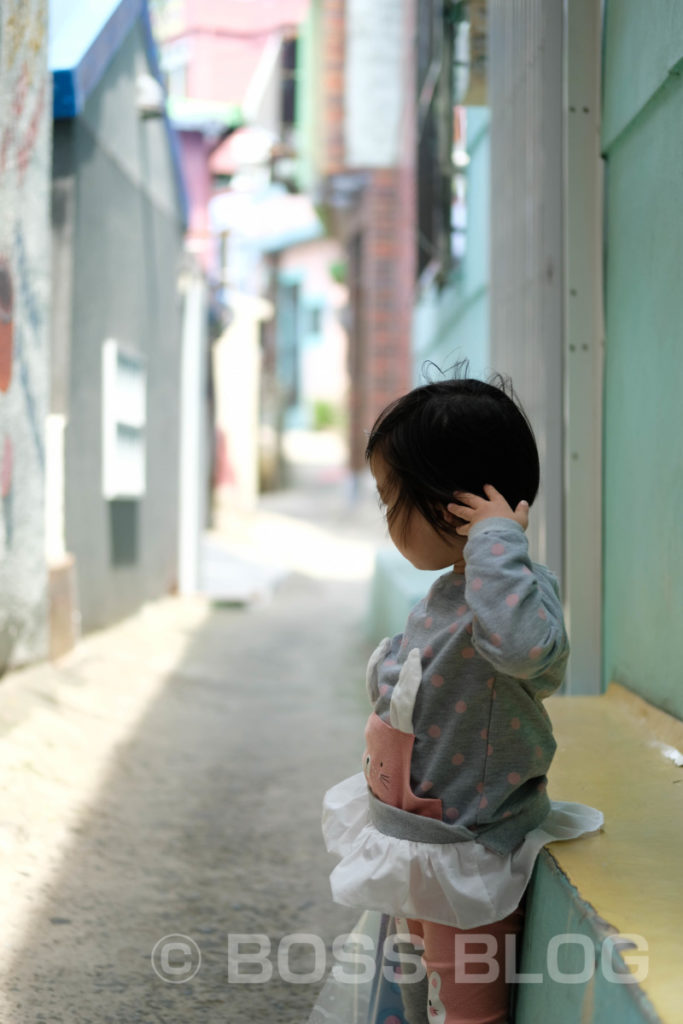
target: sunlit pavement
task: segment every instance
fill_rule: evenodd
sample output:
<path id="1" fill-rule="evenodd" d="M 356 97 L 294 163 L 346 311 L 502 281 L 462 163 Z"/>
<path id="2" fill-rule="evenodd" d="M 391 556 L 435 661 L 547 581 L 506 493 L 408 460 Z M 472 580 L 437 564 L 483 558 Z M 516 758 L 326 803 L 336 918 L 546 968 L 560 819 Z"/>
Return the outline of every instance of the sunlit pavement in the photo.
<path id="1" fill-rule="evenodd" d="M 0 884 L 3 895 L 1 1021 L 5 1024 L 32 1022 L 135 1022 L 175 1024 L 306 1020 L 320 985 L 283 981 L 276 957 L 282 940 L 298 932 L 322 937 L 331 967 L 331 940 L 352 926 L 357 914 L 331 904 L 327 876 L 332 865 L 320 838 L 320 802 L 325 788 L 358 768 L 367 708 L 363 679 L 369 643 L 362 628 L 374 548 L 384 535 L 369 493 L 354 506 L 341 468 L 301 459 L 296 465 L 294 489 L 267 497 L 256 517 L 236 523 L 233 536 L 209 538 L 208 549 L 224 553 L 217 579 L 240 557 L 252 599 L 234 604 L 201 596 L 157 601 L 117 627 L 87 637 L 65 659 L 8 675 L 0 682 Z M 258 933 L 271 946 L 272 978 L 268 983 L 240 984 L 227 961 L 230 936 Z M 315 972 L 310 945 L 291 946 L 285 965 L 293 974 Z"/>
<path id="2" fill-rule="evenodd" d="M 288 573 L 297 572 L 319 579 L 363 581 L 371 576 L 377 544 L 387 542 L 379 513 L 373 483 L 369 473 L 353 484 L 346 467 L 346 453 L 335 434 L 293 431 L 285 435 L 284 449 L 287 459 L 289 487 L 262 497 L 257 515 L 232 513 L 222 534 L 207 533 L 203 539 L 201 575 L 202 589 L 215 599 L 231 603 L 267 600 Z"/>

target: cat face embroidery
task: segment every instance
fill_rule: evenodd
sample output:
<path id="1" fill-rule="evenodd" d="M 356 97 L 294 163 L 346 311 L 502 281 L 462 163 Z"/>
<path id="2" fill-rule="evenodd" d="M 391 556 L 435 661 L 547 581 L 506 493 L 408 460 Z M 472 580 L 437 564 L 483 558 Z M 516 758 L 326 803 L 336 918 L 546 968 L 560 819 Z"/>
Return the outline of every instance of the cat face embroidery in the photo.
<path id="1" fill-rule="evenodd" d="M 373 757 L 366 749 L 363 758 L 363 769 L 368 785 L 373 793 L 380 799 L 389 802 L 391 797 L 393 788 L 392 783 L 392 778 L 388 767 L 378 754 Z"/>
<path id="2" fill-rule="evenodd" d="M 369 789 L 378 800 L 393 806 L 442 820 L 442 805 L 440 799 L 420 797 L 412 791 L 410 780 L 411 761 L 415 738 L 412 721 L 415 698 L 421 682 L 420 649 L 414 648 L 409 653 L 402 667 L 390 701 L 390 723 L 385 722 L 375 711 L 369 717 L 365 730 L 366 748 L 363 757 L 363 769 Z M 425 793 L 431 784 L 423 784 Z"/>

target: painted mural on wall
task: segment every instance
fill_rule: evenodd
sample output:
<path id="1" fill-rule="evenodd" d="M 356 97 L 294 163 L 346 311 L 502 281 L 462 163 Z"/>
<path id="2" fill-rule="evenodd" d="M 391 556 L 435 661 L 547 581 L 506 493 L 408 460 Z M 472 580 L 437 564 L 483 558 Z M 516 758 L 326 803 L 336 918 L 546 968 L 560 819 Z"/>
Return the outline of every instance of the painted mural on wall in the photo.
<path id="1" fill-rule="evenodd" d="M 47 573 L 44 549 L 45 424 L 48 390 L 48 317 L 50 258 L 49 194 L 51 166 L 51 81 L 47 67 L 47 0 L 1 0 L 0 7 L 0 493 L 0 670 L 44 656 L 47 650 Z"/>

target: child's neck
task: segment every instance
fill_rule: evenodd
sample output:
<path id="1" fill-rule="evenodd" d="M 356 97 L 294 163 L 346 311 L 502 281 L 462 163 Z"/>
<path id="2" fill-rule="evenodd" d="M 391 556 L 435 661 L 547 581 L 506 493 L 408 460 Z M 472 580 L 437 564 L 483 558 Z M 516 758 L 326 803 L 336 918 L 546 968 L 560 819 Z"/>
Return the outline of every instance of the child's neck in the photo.
<path id="1" fill-rule="evenodd" d="M 466 562 L 464 556 L 464 548 L 468 539 L 463 536 L 457 536 L 453 538 L 453 546 L 452 551 L 454 560 L 453 565 L 453 572 L 457 574 L 464 574 Z"/>

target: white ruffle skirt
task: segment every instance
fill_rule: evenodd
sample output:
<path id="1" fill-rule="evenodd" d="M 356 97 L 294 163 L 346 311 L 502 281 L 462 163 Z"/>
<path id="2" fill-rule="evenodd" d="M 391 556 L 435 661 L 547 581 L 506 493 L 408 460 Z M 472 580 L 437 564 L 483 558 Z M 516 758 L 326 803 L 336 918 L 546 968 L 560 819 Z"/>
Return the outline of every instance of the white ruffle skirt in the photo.
<path id="1" fill-rule="evenodd" d="M 342 858 L 330 877 L 333 899 L 343 905 L 379 911 L 398 917 L 432 921 L 466 929 L 476 928 L 500 920 L 513 912 L 522 898 L 541 848 L 548 843 L 574 839 L 600 830 L 604 822 L 603 814 L 594 808 L 578 803 L 551 801 L 551 809 L 541 825 L 529 832 L 521 844 L 511 853 L 499 855 L 473 839 L 443 844 L 396 838 L 379 831 L 371 820 L 367 781 L 361 771 L 331 788 L 325 795 L 323 805 L 323 833 L 328 851 Z"/>

